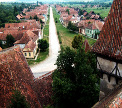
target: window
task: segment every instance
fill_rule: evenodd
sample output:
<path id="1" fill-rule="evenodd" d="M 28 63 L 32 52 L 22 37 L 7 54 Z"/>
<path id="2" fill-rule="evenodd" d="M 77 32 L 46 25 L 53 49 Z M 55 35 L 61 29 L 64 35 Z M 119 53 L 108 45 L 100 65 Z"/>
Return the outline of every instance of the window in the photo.
<path id="1" fill-rule="evenodd" d="M 25 53 L 25 56 L 27 56 L 27 53 Z"/>
<path id="2" fill-rule="evenodd" d="M 31 56 L 31 53 L 29 51 L 29 56 Z"/>

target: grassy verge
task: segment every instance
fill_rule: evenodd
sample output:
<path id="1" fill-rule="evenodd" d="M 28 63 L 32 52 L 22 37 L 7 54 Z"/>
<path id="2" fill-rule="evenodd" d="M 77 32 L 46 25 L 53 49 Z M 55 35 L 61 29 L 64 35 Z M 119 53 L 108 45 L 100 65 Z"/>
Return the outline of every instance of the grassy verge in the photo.
<path id="1" fill-rule="evenodd" d="M 27 59 L 27 61 L 29 65 L 33 65 L 37 64 L 42 61 L 46 59 L 47 58 L 49 53 L 49 49 L 48 49 L 44 52 L 40 52 L 36 60 L 31 60 Z"/>
<path id="2" fill-rule="evenodd" d="M 27 59 L 28 64 L 30 65 L 34 65 L 44 60 L 48 57 L 49 53 L 49 49 L 48 48 L 45 52 L 41 51 L 40 52 L 37 58 L 37 60 L 31 60 Z M 49 19 L 50 11 L 50 7 L 48 12 L 49 14 L 48 15 L 48 19 L 45 26 L 44 25 L 43 34 L 43 39 L 46 39 L 49 43 Z"/>
<path id="3" fill-rule="evenodd" d="M 57 17 L 57 23 L 54 24 L 56 24 L 57 32 L 59 32 L 60 37 L 59 35 L 59 42 L 61 37 L 61 43 L 63 44 L 60 44 L 64 47 L 68 46 L 71 47 L 72 47 L 71 43 L 75 34 L 76 35 L 78 34 L 74 32 L 69 30 L 62 25 L 59 20 L 60 16 L 56 11 L 53 7 L 53 15 L 55 20 Z M 96 40 L 83 36 L 83 40 L 87 39 L 90 45 L 93 45 L 96 41 Z"/>
<path id="4" fill-rule="evenodd" d="M 48 19 L 45 26 L 43 30 L 43 38 L 47 40 L 49 43 L 49 27 L 50 15 L 50 9 L 49 7 L 48 14 Z"/>

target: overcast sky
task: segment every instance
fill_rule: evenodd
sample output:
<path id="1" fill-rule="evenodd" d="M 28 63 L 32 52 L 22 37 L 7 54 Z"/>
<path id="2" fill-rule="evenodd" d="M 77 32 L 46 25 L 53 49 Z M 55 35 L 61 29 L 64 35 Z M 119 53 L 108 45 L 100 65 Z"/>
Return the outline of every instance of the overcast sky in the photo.
<path id="1" fill-rule="evenodd" d="M 94 1 L 92 0 L 0 0 L 0 2 L 31 2 L 42 1 L 40 2 L 47 1 L 45 2 L 50 1 L 48 2 L 55 1 L 61 1 L 59 2 L 66 1 L 87 1 L 85 2 L 90 1 Z"/>

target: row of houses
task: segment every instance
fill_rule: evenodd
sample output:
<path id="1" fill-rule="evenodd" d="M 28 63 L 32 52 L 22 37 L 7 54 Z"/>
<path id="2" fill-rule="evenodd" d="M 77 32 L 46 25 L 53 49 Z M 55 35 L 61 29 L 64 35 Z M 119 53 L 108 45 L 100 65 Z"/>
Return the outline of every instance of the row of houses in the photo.
<path id="1" fill-rule="evenodd" d="M 13 36 L 15 40 L 14 45 L 19 45 L 22 50 L 25 57 L 30 59 L 31 58 L 35 58 L 35 57 L 37 53 L 38 43 L 37 44 L 38 39 L 41 39 L 42 38 L 41 33 L 42 35 L 41 30 L 41 25 L 39 21 L 33 20 L 29 20 L 29 17 L 34 15 L 38 15 L 43 14 L 41 15 L 45 16 L 43 21 L 46 22 L 47 18 L 48 10 L 48 6 L 46 5 L 40 5 L 42 6 L 35 8 L 37 9 L 32 10 L 29 12 L 25 11 L 27 9 L 24 9 L 25 14 L 27 15 L 23 16 L 27 18 L 25 20 L 21 20 L 21 19 L 22 18 L 18 19 L 22 21 L 20 22 L 22 23 L 6 23 L 4 28 L 1 28 L 0 31 L 0 40 L 2 40 L 2 44 L 6 44 L 6 37 L 7 35 L 11 35 Z M 18 14 L 17 18 L 19 16 Z M 42 18 L 40 17 L 39 17 L 40 19 Z"/>
<path id="2" fill-rule="evenodd" d="M 104 22 L 100 20 L 100 16 L 95 14 L 92 10 L 89 14 L 84 10 L 83 11 L 83 15 L 79 16 L 78 14 L 78 10 L 77 12 L 74 8 L 62 7 L 58 5 L 56 5 L 56 10 L 60 15 L 60 22 L 61 22 L 63 26 L 67 27 L 69 22 L 71 21 L 71 23 L 75 25 L 75 26 L 79 28 L 79 33 L 83 34 L 84 35 L 88 36 L 92 38 L 98 39 L 98 35 L 100 32 L 104 24 Z M 86 17 L 88 17 L 91 19 L 86 19 Z"/>
<path id="3" fill-rule="evenodd" d="M 37 16 L 40 20 L 41 18 L 44 23 L 47 21 L 48 7 L 47 5 L 41 5 L 41 6 L 34 8 L 36 9 L 31 9 L 30 11 L 26 11 L 29 9 L 24 9 L 22 13 L 24 14 L 20 14 L 16 16 L 18 20 L 22 19 L 27 20 L 34 18 L 34 16 L 38 15 Z"/>

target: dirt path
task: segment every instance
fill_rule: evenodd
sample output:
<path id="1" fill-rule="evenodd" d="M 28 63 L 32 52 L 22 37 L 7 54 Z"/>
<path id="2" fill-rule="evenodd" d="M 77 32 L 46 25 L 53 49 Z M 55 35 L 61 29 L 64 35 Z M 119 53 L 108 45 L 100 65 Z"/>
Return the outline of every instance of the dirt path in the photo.
<path id="1" fill-rule="evenodd" d="M 55 69 L 56 69 L 56 65 L 54 65 L 56 62 L 58 54 L 58 51 L 60 51 L 60 47 L 56 31 L 56 28 L 53 16 L 52 8 L 50 8 L 50 16 L 49 31 L 49 57 L 44 61 L 32 67 L 31 68 L 31 69 L 33 73 L 36 78 L 45 74 Z"/>

